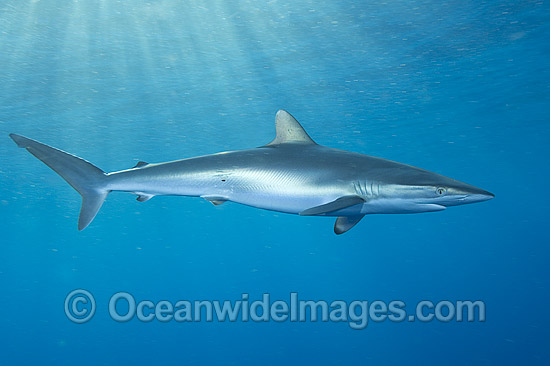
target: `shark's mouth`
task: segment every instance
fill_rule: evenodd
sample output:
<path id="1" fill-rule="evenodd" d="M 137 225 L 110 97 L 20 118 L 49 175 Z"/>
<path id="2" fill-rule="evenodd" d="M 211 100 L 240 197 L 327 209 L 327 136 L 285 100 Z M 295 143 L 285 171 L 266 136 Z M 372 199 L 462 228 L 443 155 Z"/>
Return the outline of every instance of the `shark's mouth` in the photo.
<path id="1" fill-rule="evenodd" d="M 377 200 L 368 201 L 363 207 L 362 213 L 369 214 L 399 214 L 414 213 L 433 212 L 445 210 L 447 208 L 443 204 L 437 203 L 416 202 L 412 200 L 402 199 L 381 199 Z"/>

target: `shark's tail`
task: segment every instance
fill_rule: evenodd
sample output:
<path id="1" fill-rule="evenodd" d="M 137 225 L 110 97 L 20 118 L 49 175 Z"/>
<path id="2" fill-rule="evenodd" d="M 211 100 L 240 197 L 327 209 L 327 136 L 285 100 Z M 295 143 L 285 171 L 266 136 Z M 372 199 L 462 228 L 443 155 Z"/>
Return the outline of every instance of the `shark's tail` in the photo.
<path id="1" fill-rule="evenodd" d="M 82 197 L 82 202 L 78 225 L 78 229 L 82 230 L 90 224 L 98 212 L 110 190 L 107 189 L 107 176 L 103 171 L 92 164 L 78 157 L 46 145 L 34 140 L 15 134 L 10 134 L 11 137 L 19 147 L 25 148 L 32 154 L 56 172 L 76 190 Z"/>

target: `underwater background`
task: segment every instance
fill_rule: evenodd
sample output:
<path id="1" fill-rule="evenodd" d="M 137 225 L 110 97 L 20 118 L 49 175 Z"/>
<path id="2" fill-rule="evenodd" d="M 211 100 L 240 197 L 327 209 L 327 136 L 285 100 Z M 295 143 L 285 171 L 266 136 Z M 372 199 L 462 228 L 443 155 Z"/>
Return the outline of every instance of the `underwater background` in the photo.
<path id="1" fill-rule="evenodd" d="M 546 1 L 226 1 L 4 0 L 0 4 L 0 364 L 89 365 L 134 364 L 244 365 L 317 364 L 340 365 L 462 365 L 549 364 L 550 289 L 548 216 L 550 79 L 550 8 Z M 485 203 L 450 208 L 444 212 L 413 215 L 371 215 L 343 236 L 333 235 L 333 218 L 298 217 L 229 203 L 215 207 L 200 198 L 156 197 L 143 204 L 127 193 L 112 193 L 89 228 L 77 232 L 80 195 L 50 169 L 11 141 L 9 132 L 24 135 L 85 158 L 107 172 L 131 168 L 139 161 L 160 162 L 263 145 L 274 138 L 274 114 L 283 107 L 295 116 L 317 143 L 406 163 L 449 176 L 493 192 L 497 198 Z M 412 306 L 420 300 L 483 300 L 486 305 L 486 322 L 370 322 L 365 330 L 352 330 L 346 322 L 139 322 L 117 323 L 107 315 L 108 299 L 119 290 L 131 293 L 139 300 L 238 300 L 244 292 L 254 300 L 269 292 L 272 299 L 287 300 L 291 291 L 308 300 L 401 300 Z M 95 316 L 85 324 L 73 324 L 64 313 L 65 295 L 78 287 L 92 292 L 98 304 Z"/>

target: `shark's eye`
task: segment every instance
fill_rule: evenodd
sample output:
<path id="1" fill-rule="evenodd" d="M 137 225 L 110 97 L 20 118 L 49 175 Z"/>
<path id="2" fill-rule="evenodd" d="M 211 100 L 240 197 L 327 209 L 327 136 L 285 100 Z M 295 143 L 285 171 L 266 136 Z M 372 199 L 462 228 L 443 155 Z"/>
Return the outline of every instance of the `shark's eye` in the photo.
<path id="1" fill-rule="evenodd" d="M 436 189 L 436 193 L 438 196 L 442 196 L 445 195 L 446 191 L 447 191 L 446 188 L 442 187 L 437 187 Z"/>

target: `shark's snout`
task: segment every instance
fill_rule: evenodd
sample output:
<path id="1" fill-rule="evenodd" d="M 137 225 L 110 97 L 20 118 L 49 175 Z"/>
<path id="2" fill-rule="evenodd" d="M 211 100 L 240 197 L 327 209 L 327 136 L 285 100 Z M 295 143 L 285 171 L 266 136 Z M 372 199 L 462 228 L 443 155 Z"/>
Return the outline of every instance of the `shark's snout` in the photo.
<path id="1" fill-rule="evenodd" d="M 495 197 L 494 193 L 489 192 L 477 187 L 468 185 L 467 188 L 463 188 L 459 190 L 462 197 L 458 198 L 459 204 L 474 203 L 486 201 L 491 199 Z"/>
<path id="2" fill-rule="evenodd" d="M 454 181 L 454 184 L 450 185 L 448 191 L 446 195 L 440 199 L 440 204 L 447 206 L 452 206 L 468 204 L 486 201 L 491 199 L 496 196 L 492 193 L 472 185 L 461 182 Z"/>
<path id="3" fill-rule="evenodd" d="M 480 193 L 468 195 L 467 198 L 468 201 L 472 203 L 479 202 L 481 202 L 489 200 L 495 197 L 495 195 L 489 192 L 487 192 L 480 194 Z"/>
<path id="4" fill-rule="evenodd" d="M 467 196 L 470 198 L 471 202 L 480 202 L 489 200 L 495 197 L 496 196 L 492 193 L 487 191 L 480 188 L 474 187 L 473 186 L 467 190 Z"/>

